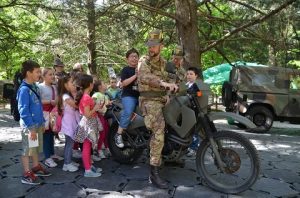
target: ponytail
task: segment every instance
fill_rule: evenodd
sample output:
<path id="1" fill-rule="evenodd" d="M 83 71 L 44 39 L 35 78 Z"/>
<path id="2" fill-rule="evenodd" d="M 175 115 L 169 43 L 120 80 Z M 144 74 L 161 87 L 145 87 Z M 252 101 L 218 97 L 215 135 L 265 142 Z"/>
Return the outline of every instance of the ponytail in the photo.
<path id="1" fill-rule="evenodd" d="M 79 87 L 76 87 L 77 92 L 75 98 L 75 103 L 78 107 L 80 102 L 80 101 L 83 95 L 83 89 Z"/>
<path id="2" fill-rule="evenodd" d="M 80 101 L 83 95 L 85 89 L 89 87 L 92 82 L 93 84 L 93 80 L 92 76 L 85 74 L 81 74 L 79 75 L 78 76 L 78 77 L 75 82 L 76 90 L 77 88 L 77 93 L 75 97 L 75 104 L 79 106 Z"/>
<path id="3" fill-rule="evenodd" d="M 68 82 L 71 78 L 72 77 L 68 74 L 58 80 L 58 104 L 57 102 L 58 114 L 61 115 L 62 115 L 63 111 L 63 94 L 67 93 L 68 94 L 72 97 L 72 93 L 71 95 L 67 89 L 66 90 L 65 84 L 68 83 Z"/>

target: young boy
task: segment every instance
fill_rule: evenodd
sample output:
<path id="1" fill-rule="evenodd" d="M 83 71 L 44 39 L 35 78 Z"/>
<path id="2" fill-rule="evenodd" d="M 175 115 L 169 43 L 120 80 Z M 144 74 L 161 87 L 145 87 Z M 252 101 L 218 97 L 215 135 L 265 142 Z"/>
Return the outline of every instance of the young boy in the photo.
<path id="1" fill-rule="evenodd" d="M 186 85 L 187 85 L 189 89 L 193 89 L 193 85 L 197 79 L 199 75 L 199 70 L 195 67 L 191 67 L 189 68 L 188 68 L 186 77 L 187 79 L 187 81 Z M 193 140 L 188 150 L 187 156 L 190 157 L 191 157 L 196 155 L 196 151 L 198 147 L 199 143 L 199 136 L 200 135 L 196 134 L 193 136 Z"/>
<path id="2" fill-rule="evenodd" d="M 34 84 L 39 81 L 41 74 L 40 68 L 39 64 L 33 61 L 29 60 L 22 63 L 21 73 L 24 78 L 17 93 L 18 108 L 20 115 L 20 124 L 22 131 L 22 156 L 21 158 L 24 171 L 21 181 L 24 184 L 36 185 L 40 184 L 36 176 L 49 176 L 52 175 L 39 164 L 38 154 L 43 151 L 43 141 L 44 123 L 45 121 L 43 115 L 42 104 L 38 90 L 38 87 Z M 38 140 L 38 147 L 29 147 L 29 140 L 33 141 Z M 29 161 L 30 157 L 32 158 L 33 167 L 31 170 L 29 167 Z"/>
<path id="3" fill-rule="evenodd" d="M 117 79 L 115 78 L 111 78 L 110 81 L 110 86 L 107 90 L 106 93 L 109 97 L 109 98 L 111 101 L 116 100 L 121 98 L 121 90 L 118 86 L 117 88 Z"/>

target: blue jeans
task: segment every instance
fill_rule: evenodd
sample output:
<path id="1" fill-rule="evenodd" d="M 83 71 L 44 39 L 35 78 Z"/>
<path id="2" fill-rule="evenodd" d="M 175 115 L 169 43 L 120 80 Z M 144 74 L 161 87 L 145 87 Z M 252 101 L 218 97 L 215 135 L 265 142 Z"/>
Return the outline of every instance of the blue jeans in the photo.
<path id="1" fill-rule="evenodd" d="M 65 140 L 64 155 L 64 164 L 66 164 L 66 165 L 71 163 L 72 161 L 72 152 L 74 141 L 72 138 L 67 135 L 65 135 Z"/>
<path id="2" fill-rule="evenodd" d="M 45 159 L 51 158 L 49 157 L 53 155 L 54 155 L 54 133 L 52 131 L 48 130 L 43 133 L 43 153 L 44 151 Z"/>
<path id="3" fill-rule="evenodd" d="M 199 134 L 194 134 L 193 136 L 193 140 L 190 146 L 188 147 L 191 149 L 195 151 L 197 150 L 200 143 L 200 139 Z"/>
<path id="4" fill-rule="evenodd" d="M 122 100 L 123 109 L 121 113 L 120 122 L 120 127 L 124 129 L 126 129 L 128 126 L 129 125 L 131 116 L 135 109 L 138 103 L 138 99 L 136 97 L 126 96 L 127 97 L 123 97 Z"/>

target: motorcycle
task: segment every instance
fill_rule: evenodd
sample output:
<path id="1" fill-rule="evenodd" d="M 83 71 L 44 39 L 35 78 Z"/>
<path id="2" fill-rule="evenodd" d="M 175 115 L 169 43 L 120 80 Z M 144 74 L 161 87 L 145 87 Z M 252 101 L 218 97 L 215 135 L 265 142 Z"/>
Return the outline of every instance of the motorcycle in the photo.
<path id="1" fill-rule="evenodd" d="M 180 90 L 163 109 L 164 116 L 166 124 L 165 131 L 165 144 L 162 152 L 163 160 L 172 161 L 178 160 L 186 153 L 195 133 L 199 134 L 202 141 L 196 153 L 196 169 L 198 173 L 211 188 L 219 192 L 235 194 L 242 192 L 250 188 L 258 178 L 260 170 L 260 163 L 257 150 L 251 142 L 241 134 L 230 131 L 218 131 L 213 123 L 213 119 L 224 117 L 236 119 L 241 123 L 245 122 L 246 125 L 255 126 L 254 124 L 249 123 L 249 120 L 231 113 L 225 113 L 210 115 L 207 110 L 209 86 L 202 82 L 197 82 L 193 85 L 193 89 L 187 89 L 184 84 L 180 86 Z M 115 138 L 119 124 L 120 113 L 122 109 L 122 105 L 114 102 L 110 111 L 115 121 L 112 123 L 108 137 L 109 148 L 113 158 L 120 163 L 132 163 L 140 157 L 145 149 L 149 147 L 151 132 L 145 127 L 143 115 L 137 110 L 133 113 L 130 124 L 123 134 L 124 148 L 118 148 L 115 143 Z"/>

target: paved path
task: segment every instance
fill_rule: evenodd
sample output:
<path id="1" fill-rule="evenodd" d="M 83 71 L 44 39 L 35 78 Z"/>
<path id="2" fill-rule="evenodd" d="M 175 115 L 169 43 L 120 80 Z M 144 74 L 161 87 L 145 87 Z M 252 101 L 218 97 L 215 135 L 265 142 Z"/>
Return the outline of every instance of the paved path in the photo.
<path id="1" fill-rule="evenodd" d="M 12 120 L 7 111 L 0 110 L 0 198 L 5 197 L 51 197 L 55 198 L 64 197 L 85 197 L 89 198 L 98 197 L 157 197 L 161 198 L 168 197 L 180 198 L 185 197 L 220 197 L 224 198 L 228 197 L 232 198 L 241 197 L 300 197 L 300 136 L 291 136 L 277 134 L 287 129 L 271 129 L 276 131 L 276 135 L 264 134 L 252 134 L 240 131 L 254 143 L 259 152 L 261 160 L 261 174 L 259 180 L 248 190 L 238 195 L 229 195 L 216 192 L 202 184 L 196 172 L 194 159 L 188 158 L 185 159 L 185 168 L 173 167 L 165 168 L 162 173 L 164 178 L 168 178 L 170 185 L 169 190 L 162 190 L 155 188 L 147 182 L 148 170 L 148 166 L 146 157 L 142 157 L 138 162 L 133 165 L 122 165 L 110 159 L 106 159 L 96 163 L 96 165 L 103 168 L 103 175 L 99 178 L 84 178 L 82 166 L 79 171 L 74 173 L 66 173 L 61 170 L 62 166 L 62 162 L 58 162 L 59 167 L 50 169 L 53 175 L 44 179 L 44 184 L 37 186 L 23 185 L 20 181 L 22 170 L 20 162 L 21 137 L 19 128 L 17 123 Z M 221 128 L 229 127 L 223 122 L 218 122 L 216 127 Z M 62 154 L 63 144 L 56 147 L 58 153 Z"/>

